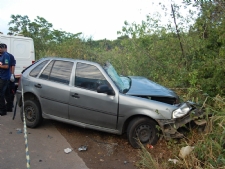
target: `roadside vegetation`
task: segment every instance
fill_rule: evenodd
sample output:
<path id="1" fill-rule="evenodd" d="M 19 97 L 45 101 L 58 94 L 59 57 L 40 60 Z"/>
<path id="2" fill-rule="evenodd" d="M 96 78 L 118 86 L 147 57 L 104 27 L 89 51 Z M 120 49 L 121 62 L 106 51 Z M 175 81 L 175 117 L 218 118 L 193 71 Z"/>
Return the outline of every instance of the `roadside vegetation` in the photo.
<path id="1" fill-rule="evenodd" d="M 150 154 L 155 150 L 149 151 L 148 147 L 142 146 L 139 154 L 140 156 L 140 161 L 138 161 L 137 166 L 141 169 L 165 169 L 169 168 L 174 169 L 210 169 L 214 168 L 219 169 L 225 169 L 225 118 L 224 114 L 225 110 L 225 99 L 218 95 L 214 97 L 207 97 L 207 101 L 203 104 L 205 108 L 208 113 L 212 113 L 211 117 L 207 119 L 207 124 L 205 128 L 191 128 L 189 134 L 183 139 L 178 141 L 176 140 L 171 140 L 166 142 L 166 151 L 170 151 L 170 156 L 167 158 L 160 158 L 160 156 L 155 154 Z M 188 146 L 193 147 L 193 151 L 188 155 L 185 158 L 179 157 L 181 148 Z"/>
<path id="2" fill-rule="evenodd" d="M 53 25 L 43 18 L 38 16 L 34 21 L 30 21 L 28 16 L 12 15 L 9 30 L 11 34 L 16 34 L 20 33 L 34 39 L 35 47 L 36 60 L 46 56 L 56 56 L 83 59 L 104 63 L 108 59 L 121 75 L 137 75 L 144 76 L 158 83 L 174 90 L 180 95 L 182 100 L 191 100 L 202 106 L 202 108 L 210 115 L 207 119 L 207 123 L 206 127 L 202 133 L 197 129 L 193 128 L 186 137 L 177 143 L 172 140 L 167 142 L 168 146 L 174 156 L 169 158 L 177 159 L 179 162 L 175 164 L 167 161 L 159 161 L 155 156 L 154 158 L 145 146 L 140 151 L 140 160 L 137 165 L 141 168 L 153 168 L 157 169 L 172 168 L 194 168 L 198 169 L 213 168 L 225 168 L 225 63 L 225 4 L 223 0 L 206 1 L 202 0 L 198 1 L 189 1 L 185 0 L 180 6 L 171 1 L 171 6 L 167 7 L 160 3 L 159 4 L 168 16 L 172 18 L 166 25 L 161 24 L 161 15 L 157 14 L 153 16 L 146 16 L 140 24 L 124 22 L 122 28 L 118 33 L 119 37 L 115 40 L 111 41 L 106 39 L 96 41 L 91 38 L 84 38 L 81 33 L 74 34 L 53 29 Z M 184 159 L 179 158 L 178 155 L 181 148 L 188 145 L 195 147 L 190 155 Z M 183 8 L 190 8 L 189 13 L 182 15 Z"/>

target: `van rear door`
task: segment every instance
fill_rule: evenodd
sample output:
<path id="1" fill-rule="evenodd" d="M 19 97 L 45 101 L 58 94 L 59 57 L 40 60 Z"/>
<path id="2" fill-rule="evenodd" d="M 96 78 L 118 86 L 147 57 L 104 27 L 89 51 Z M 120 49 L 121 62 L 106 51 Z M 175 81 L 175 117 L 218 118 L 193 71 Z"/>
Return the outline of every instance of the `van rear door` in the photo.
<path id="1" fill-rule="evenodd" d="M 20 76 L 21 72 L 27 67 L 32 64 L 33 64 L 34 60 L 34 49 L 33 40 L 31 39 L 24 38 L 20 37 L 22 38 L 11 38 L 11 44 L 10 42 L 11 49 L 9 53 L 12 53 L 14 56 L 16 61 L 15 74 L 16 76 Z"/>

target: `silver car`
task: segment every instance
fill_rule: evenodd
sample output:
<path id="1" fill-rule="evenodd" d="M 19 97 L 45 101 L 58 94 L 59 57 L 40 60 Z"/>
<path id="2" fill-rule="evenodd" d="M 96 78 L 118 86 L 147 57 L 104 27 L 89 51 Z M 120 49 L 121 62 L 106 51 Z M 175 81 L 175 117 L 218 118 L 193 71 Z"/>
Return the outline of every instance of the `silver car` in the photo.
<path id="1" fill-rule="evenodd" d="M 203 113 L 194 103 L 190 102 L 179 103 L 179 97 L 172 91 L 146 78 L 138 76 L 119 76 L 113 66 L 108 62 L 102 66 L 98 63 L 82 60 L 69 59 L 67 58 L 48 57 L 39 60 L 23 71 L 16 94 L 18 104 L 21 108 L 21 120 L 25 116 L 27 127 L 34 128 L 41 124 L 42 119 L 51 119 L 83 127 L 121 135 L 126 132 L 130 144 L 135 148 L 140 148 L 140 143 L 156 144 L 161 133 L 166 139 L 175 138 L 179 138 L 183 136 L 177 129 L 193 120 L 198 119 Z"/>

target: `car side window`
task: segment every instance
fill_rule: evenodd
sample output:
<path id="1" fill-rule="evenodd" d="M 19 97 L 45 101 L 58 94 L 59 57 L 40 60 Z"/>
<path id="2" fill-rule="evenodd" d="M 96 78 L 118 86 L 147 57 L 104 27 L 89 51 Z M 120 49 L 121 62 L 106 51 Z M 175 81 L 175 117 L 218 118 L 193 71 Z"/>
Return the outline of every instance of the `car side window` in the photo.
<path id="1" fill-rule="evenodd" d="M 96 91 L 98 86 L 102 84 L 104 84 L 108 85 L 108 83 L 104 76 L 103 75 L 97 67 L 95 66 L 83 63 L 77 63 L 76 69 L 75 80 L 75 86 L 78 87 Z"/>
<path id="2" fill-rule="evenodd" d="M 45 79 L 48 80 L 49 79 L 49 75 L 53 65 L 54 61 L 51 61 L 47 66 L 42 73 L 39 78 L 41 79 Z"/>
<path id="3" fill-rule="evenodd" d="M 57 61 L 53 61 L 48 65 L 40 76 L 41 79 L 47 79 L 51 81 L 57 82 L 65 84 L 69 84 L 71 74 L 73 65 L 73 62 L 66 61 L 62 61 L 56 60 Z"/>
<path id="4" fill-rule="evenodd" d="M 38 65 L 31 71 L 29 75 L 33 77 L 37 77 L 37 76 L 45 65 L 46 65 L 49 60 L 47 60 Z"/>

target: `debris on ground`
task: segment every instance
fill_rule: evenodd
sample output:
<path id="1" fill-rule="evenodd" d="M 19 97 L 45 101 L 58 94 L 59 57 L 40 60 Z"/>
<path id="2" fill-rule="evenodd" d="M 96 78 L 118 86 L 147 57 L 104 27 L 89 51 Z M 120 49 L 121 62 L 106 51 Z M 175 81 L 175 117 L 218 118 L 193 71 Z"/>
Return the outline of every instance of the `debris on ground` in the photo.
<path id="1" fill-rule="evenodd" d="M 53 137 L 49 135 L 46 137 L 52 139 Z"/>
<path id="2" fill-rule="evenodd" d="M 78 151 L 86 151 L 87 150 L 87 146 L 82 145 L 82 146 L 78 148 Z"/>
<path id="3" fill-rule="evenodd" d="M 180 157 L 183 159 L 187 157 L 185 156 L 188 156 L 194 148 L 195 147 L 189 146 L 185 146 L 187 147 L 182 147 L 180 151 L 179 156 Z"/>
<path id="4" fill-rule="evenodd" d="M 71 152 L 73 150 L 69 148 L 65 148 L 67 149 L 64 149 L 64 152 L 67 154 Z"/>
<path id="5" fill-rule="evenodd" d="M 20 128 L 18 128 L 16 129 L 17 133 L 22 133 L 24 131 Z"/>
<path id="6" fill-rule="evenodd" d="M 129 161 L 124 161 L 124 164 L 127 164 L 128 162 Z"/>
<path id="7" fill-rule="evenodd" d="M 152 149 L 153 147 L 153 145 L 149 144 L 148 144 L 145 146 L 149 149 Z"/>
<path id="8" fill-rule="evenodd" d="M 179 162 L 179 160 L 175 159 L 170 159 L 167 161 L 172 162 L 175 164 Z"/>

